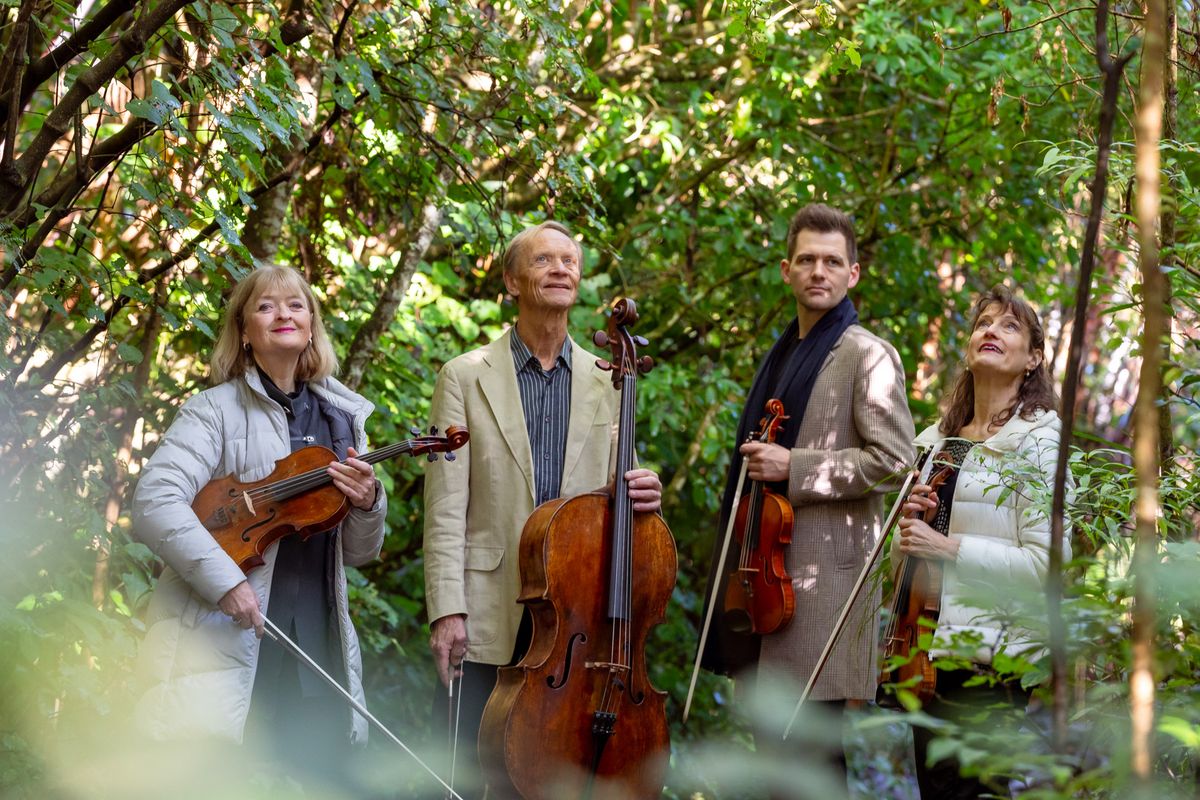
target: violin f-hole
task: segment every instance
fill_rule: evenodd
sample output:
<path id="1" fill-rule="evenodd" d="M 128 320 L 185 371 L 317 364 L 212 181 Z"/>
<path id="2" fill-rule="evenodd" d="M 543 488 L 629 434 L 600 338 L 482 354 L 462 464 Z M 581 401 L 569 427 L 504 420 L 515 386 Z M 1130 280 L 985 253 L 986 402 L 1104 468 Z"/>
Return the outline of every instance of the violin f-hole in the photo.
<path id="1" fill-rule="evenodd" d="M 561 678 L 556 680 L 553 675 L 547 677 L 546 682 L 550 689 L 558 689 L 565 685 L 571 671 L 574 650 L 576 643 L 583 643 L 587 641 L 587 637 L 585 633 L 579 632 L 572 635 L 568 642 L 563 671 Z"/>
<path id="2" fill-rule="evenodd" d="M 261 521 L 249 526 L 242 531 L 241 538 L 243 542 L 249 543 L 251 540 L 251 532 L 260 527 L 270 523 L 276 518 L 276 509 L 272 508 L 271 507 L 269 516 L 265 519 Z"/>

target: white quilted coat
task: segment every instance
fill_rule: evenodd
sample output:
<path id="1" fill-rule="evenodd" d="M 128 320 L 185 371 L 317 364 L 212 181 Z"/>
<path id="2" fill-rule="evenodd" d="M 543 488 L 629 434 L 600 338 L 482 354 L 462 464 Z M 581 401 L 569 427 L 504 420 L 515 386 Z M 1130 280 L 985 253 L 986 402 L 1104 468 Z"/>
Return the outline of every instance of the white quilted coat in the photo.
<path id="1" fill-rule="evenodd" d="M 956 561 L 945 569 L 941 614 L 931 655 L 944 655 L 954 634 L 977 633 L 982 639 L 971 660 L 990 665 L 993 654 L 1003 648 L 1012 655 L 1044 644 L 1021 626 L 1020 617 L 1031 613 L 1044 617 L 1044 605 L 1037 603 L 1044 589 L 1049 560 L 1050 527 L 1048 521 L 1049 501 L 1058 452 L 1060 421 L 1055 412 L 1042 412 L 1030 421 L 1016 415 L 991 437 L 971 448 L 958 475 L 949 523 L 949 535 L 960 542 Z M 916 438 L 918 448 L 934 446 L 943 438 L 934 424 Z M 1070 558 L 1070 525 L 1064 530 L 1064 561 Z M 985 611 L 971 602 L 994 610 Z"/>
<path id="2" fill-rule="evenodd" d="M 269 616 L 270 585 L 278 545 L 267 548 L 264 565 L 244 575 L 202 526 L 189 505 L 200 489 L 212 479 L 234 473 L 242 482 L 263 479 L 291 449 L 285 411 L 266 395 L 256 371 L 190 397 L 143 470 L 133 500 L 133 533 L 168 565 L 157 584 L 146 619 L 147 633 L 139 655 L 138 672 L 147 688 L 134 713 L 140 728 L 155 740 L 212 736 L 241 741 L 250 701 L 260 643 L 253 631 L 240 628 L 215 606 L 223 595 L 246 578 Z M 383 540 L 387 501 L 380 487 L 376 504 L 369 512 L 353 508 L 337 533 L 335 595 L 345 669 L 352 695 L 363 702 L 361 663 L 358 639 L 349 617 L 344 566 L 365 564 L 378 556 Z M 333 379 L 308 384 L 321 398 L 353 415 L 356 449 L 366 451 L 364 422 L 374 406 Z M 354 741 L 365 741 L 368 723 L 357 714 L 351 714 Z"/>

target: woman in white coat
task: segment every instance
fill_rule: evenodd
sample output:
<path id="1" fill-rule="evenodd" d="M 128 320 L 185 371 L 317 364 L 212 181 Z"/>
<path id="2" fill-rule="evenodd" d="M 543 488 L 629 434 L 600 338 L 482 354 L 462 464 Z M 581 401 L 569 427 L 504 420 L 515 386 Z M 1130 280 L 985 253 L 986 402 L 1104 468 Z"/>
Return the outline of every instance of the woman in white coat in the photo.
<path id="1" fill-rule="evenodd" d="M 1049 560 L 1050 524 L 1040 499 L 1049 496 L 1057 459 L 1060 424 L 1051 374 L 1046 363 L 1042 325 L 1030 305 L 1001 286 L 983 294 L 975 301 L 965 366 L 945 402 L 943 419 L 918 435 L 917 445 L 948 454 L 957 469 L 938 491 L 917 485 L 904 507 L 906 513 L 893 544 L 894 564 L 897 554 L 941 561 L 945 569 L 941 610 L 931 656 L 957 655 L 959 668 L 938 672 L 935 699 L 923 709 L 931 715 L 968 725 L 997 724 L 1003 710 L 1022 712 L 1029 698 L 1016 681 L 994 681 L 990 666 L 996 653 L 1013 655 L 1039 648 L 1017 621 L 1020 603 L 1041 598 Z M 932 731 L 914 727 L 917 776 L 923 798 L 945 800 L 988 796 L 998 788 L 960 775 L 958 762 L 951 757 L 928 766 L 927 757 Z M 937 510 L 932 525 L 919 518 L 932 508 Z M 1063 554 L 1069 559 L 1069 536 Z M 971 667 L 961 668 L 964 654 Z"/>
<path id="2" fill-rule="evenodd" d="M 313 292 L 299 272 L 285 266 L 259 267 L 234 287 L 212 360 L 213 387 L 188 399 L 144 468 L 133 501 L 133 532 L 167 564 L 151 601 L 138 669 L 148 688 L 134 713 L 141 729 L 156 740 L 204 739 L 254 743 L 264 748 L 268 759 L 283 761 L 289 774 L 319 775 L 325 766 L 337 771 L 352 742 L 365 741 L 367 724 L 330 689 L 271 640 L 262 638 L 264 613 L 362 701 L 361 662 L 357 637 L 348 614 L 345 569 L 377 558 L 383 540 L 386 499 L 370 465 L 354 457 L 366 447 L 364 421 L 374 406 L 330 377 L 337 365 Z M 342 459 L 328 465 L 333 484 L 348 497 L 352 510 L 335 530 L 307 538 L 285 537 L 265 551 L 265 564 L 244 574 L 201 524 L 189 506 L 208 481 L 231 474 L 243 481 L 260 480 L 291 452 L 313 443 L 325 445 Z"/>

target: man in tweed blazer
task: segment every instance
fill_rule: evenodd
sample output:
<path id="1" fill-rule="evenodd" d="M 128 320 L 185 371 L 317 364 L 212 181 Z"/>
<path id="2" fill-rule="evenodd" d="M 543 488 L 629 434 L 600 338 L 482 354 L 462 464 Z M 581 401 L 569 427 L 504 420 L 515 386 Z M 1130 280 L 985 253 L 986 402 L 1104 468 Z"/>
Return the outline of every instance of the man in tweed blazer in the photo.
<path id="1" fill-rule="evenodd" d="M 882 528 L 882 493 L 895 486 L 914 459 L 914 428 L 906 397 L 903 369 L 895 349 L 860 326 L 847 294 L 860 280 L 853 226 L 846 214 L 823 205 L 807 205 L 793 217 L 780 273 L 796 299 L 797 317 L 774 347 L 756 377 L 741 426 L 749 431 L 762 415 L 765 399 L 781 397 L 789 418 L 776 444 L 747 443 L 739 447 L 752 479 L 777 483 L 794 508 L 793 537 L 784 557 L 797 601 L 792 622 L 776 633 L 762 637 L 758 670 L 791 681 L 798 697 Z M 847 700 L 870 700 L 876 696 L 879 586 L 862 597 L 809 699 L 840 713 Z M 844 767 L 840 738 L 829 743 L 835 760 Z"/>
<path id="2" fill-rule="evenodd" d="M 441 428 L 466 424 L 471 441 L 458 451 L 456 462 L 431 461 L 426 472 L 424 546 L 426 600 L 431 627 L 431 647 L 442 685 L 460 673 L 461 711 L 456 710 L 460 769 L 468 757 L 474 763 L 480 719 L 500 666 L 517 662 L 528 646 L 529 624 L 517 599 L 520 586 L 518 549 L 523 526 L 533 509 L 545 501 L 600 489 L 611 481 L 620 396 L 613 388 L 610 374 L 595 366 L 596 357 L 570 339 L 567 329 L 568 314 L 577 297 L 583 251 L 563 225 L 549 221 L 516 235 L 503 256 L 505 285 L 519 307 L 517 324 L 496 341 L 447 362 L 439 374 L 432 401 L 431 422 Z M 636 511 L 657 511 L 661 504 L 661 482 L 649 469 L 634 469 L 625 475 Z M 439 690 L 435 723 L 445 720 L 447 692 Z M 454 789 L 466 797 L 479 789 L 462 783 L 461 776 Z"/>

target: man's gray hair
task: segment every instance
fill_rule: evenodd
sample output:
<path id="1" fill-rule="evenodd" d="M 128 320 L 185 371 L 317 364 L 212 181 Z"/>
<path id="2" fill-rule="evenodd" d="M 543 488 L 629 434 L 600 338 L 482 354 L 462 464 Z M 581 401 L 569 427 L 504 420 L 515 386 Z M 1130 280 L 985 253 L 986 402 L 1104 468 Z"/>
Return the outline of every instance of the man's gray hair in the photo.
<path id="1" fill-rule="evenodd" d="M 571 240 L 575 246 L 581 268 L 583 258 L 582 247 L 565 225 L 556 221 L 549 220 L 537 225 L 527 228 L 519 233 L 509 242 L 502 256 L 502 265 L 505 274 L 510 274 L 515 272 L 526 247 L 537 234 L 545 230 L 551 230 L 561 233 Z"/>

